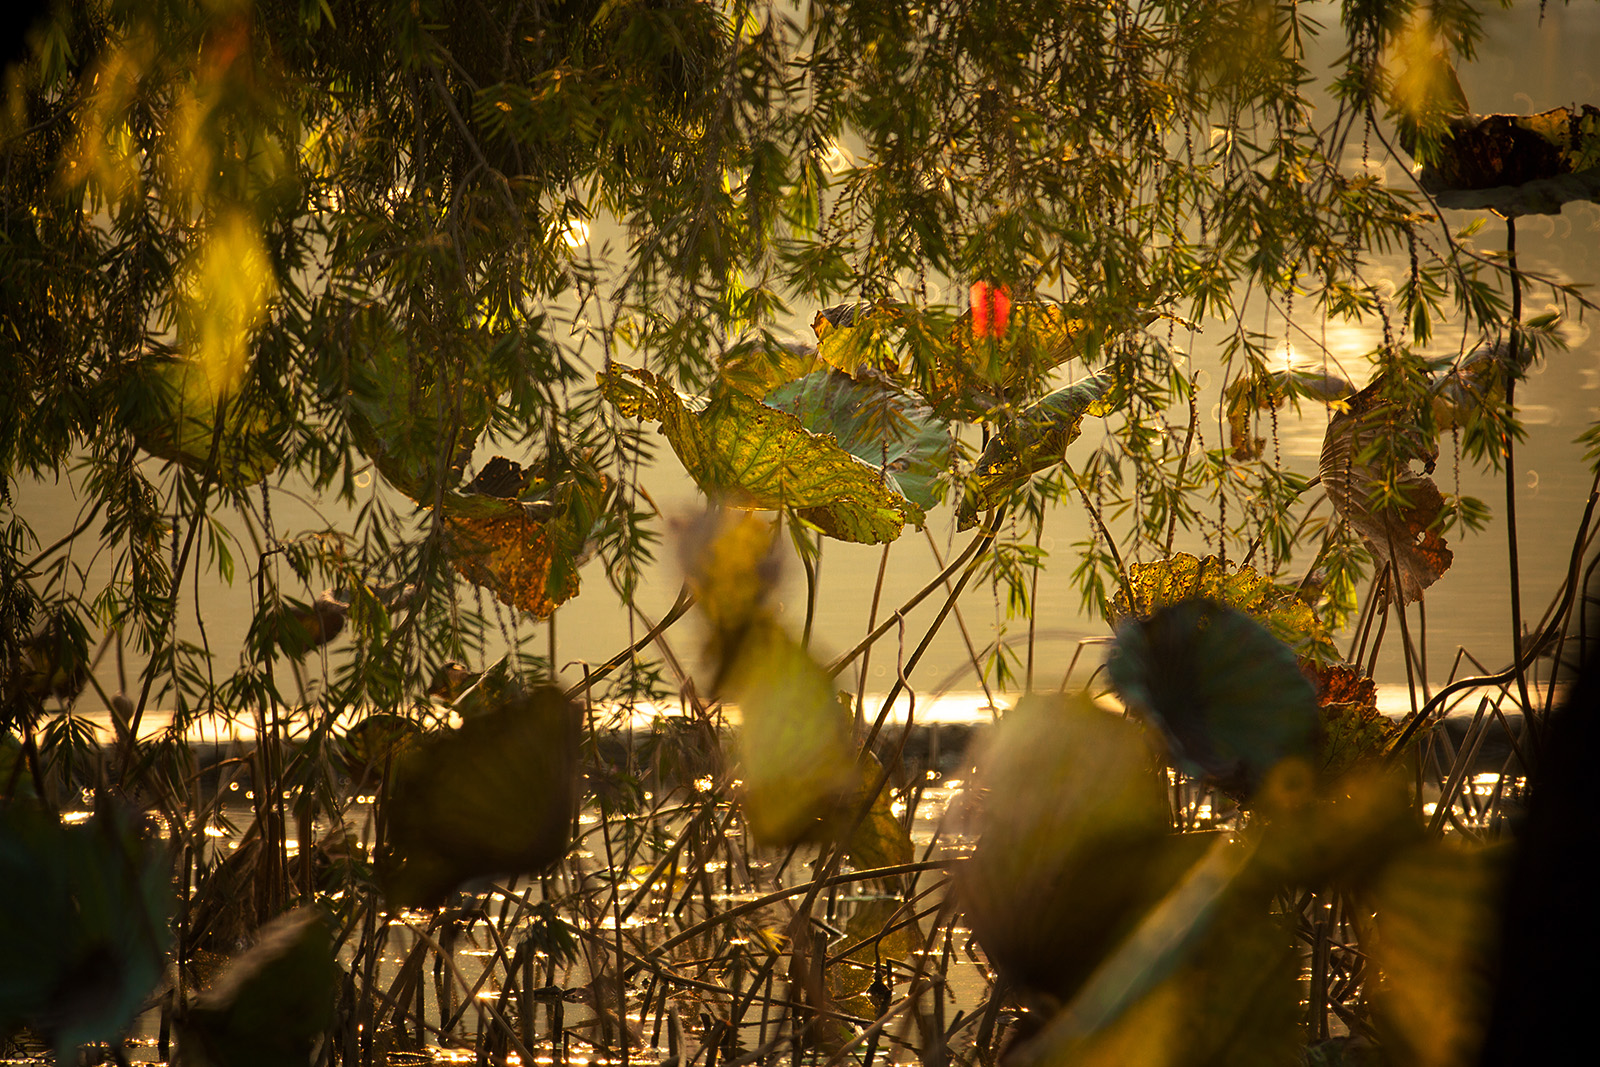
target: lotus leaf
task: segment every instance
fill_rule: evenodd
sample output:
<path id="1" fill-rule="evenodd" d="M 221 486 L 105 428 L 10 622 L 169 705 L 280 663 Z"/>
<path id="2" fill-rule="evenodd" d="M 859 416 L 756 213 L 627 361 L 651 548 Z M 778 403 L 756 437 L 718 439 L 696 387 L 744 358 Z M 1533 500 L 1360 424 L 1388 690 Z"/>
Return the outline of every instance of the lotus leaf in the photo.
<path id="1" fill-rule="evenodd" d="M 1348 410 L 1335 415 L 1326 430 L 1318 471 L 1329 499 L 1383 565 L 1393 564 L 1399 572 L 1403 602 L 1415 602 L 1450 566 L 1454 555 L 1436 528 L 1443 512 L 1444 500 L 1433 479 L 1408 469 L 1409 460 L 1421 459 L 1431 467 L 1434 454 L 1413 443 L 1410 453 L 1393 457 L 1398 469 L 1387 475 L 1369 455 L 1379 439 L 1405 447 L 1406 435 L 1395 433 L 1395 426 L 1414 427 L 1416 420 L 1383 397 L 1384 380 L 1379 378 L 1351 398 Z"/>
<path id="2" fill-rule="evenodd" d="M 951 437 L 948 425 L 935 417 L 925 404 L 869 371 L 856 378 L 837 371 L 820 371 L 776 388 L 764 398 L 767 404 L 795 415 L 808 432 L 833 436 L 842 448 L 868 464 L 888 471 L 906 498 L 925 510 L 937 505 L 937 480 L 950 465 Z"/>
<path id="3" fill-rule="evenodd" d="M 215 476 L 220 483 L 239 489 L 258 483 L 277 467 L 278 435 L 270 408 L 259 398 L 235 392 L 216 395 L 209 385 L 205 370 L 197 361 L 186 359 L 165 359 L 152 362 L 146 383 L 153 391 L 156 404 L 140 422 L 138 444 L 152 455 L 173 461 L 195 472 L 205 472 L 216 443 Z M 219 404 L 225 413 L 222 432 L 216 433 Z"/>
<path id="4" fill-rule="evenodd" d="M 577 758 L 581 710 L 554 688 L 510 685 L 495 708 L 465 721 L 459 728 L 429 736 L 401 751 L 389 778 L 385 803 L 389 817 L 386 852 L 379 856 L 378 872 L 388 898 L 394 906 L 435 906 L 465 879 L 494 874 L 541 870 L 565 854 L 578 800 Z"/>
<path id="5" fill-rule="evenodd" d="M 1130 605 L 1127 590 L 1119 590 L 1109 605 L 1112 623 L 1134 616 L 1147 616 L 1160 608 L 1196 597 L 1204 597 L 1245 612 L 1287 644 L 1304 654 L 1325 659 L 1331 652 L 1331 640 L 1317 612 L 1291 589 L 1277 584 L 1252 568 L 1225 564 L 1215 555 L 1201 559 L 1187 553 L 1178 553 L 1165 559 L 1130 565 L 1128 579 L 1136 603 Z"/>
<path id="6" fill-rule="evenodd" d="M 1244 613 L 1213 601 L 1196 598 L 1164 607 L 1145 619 L 1123 623 L 1107 665 L 1113 685 L 1126 705 L 1167 737 L 1170 761 L 1184 773 L 1210 780 L 1233 796 L 1247 801 L 1273 767 L 1288 758 L 1314 756 L 1318 717 L 1315 693 L 1288 647 Z"/>
<path id="7" fill-rule="evenodd" d="M 649 372 L 618 366 L 599 375 L 602 392 L 625 413 L 659 421 L 661 429 L 691 476 L 708 496 L 729 506 L 757 510 L 792 509 L 827 535 L 846 541 L 874 544 L 896 540 L 907 521 L 921 526 L 924 512 L 895 488 L 889 475 L 844 450 L 832 439 L 808 432 L 797 418 L 735 391 L 724 391 L 706 403 L 683 397 Z"/>
<path id="8" fill-rule="evenodd" d="M 183 1022 L 182 1062 L 195 1067 L 298 1067 L 309 1061 L 316 1043 L 334 1025 L 339 974 L 326 921 L 315 909 L 303 908 L 283 916 L 261 930 L 253 946 L 232 960 L 215 984 L 197 996 Z"/>
<path id="9" fill-rule="evenodd" d="M 1114 378 L 1108 367 L 1074 384 L 1058 390 L 1025 407 L 1011 422 L 1002 425 L 993 435 L 978 460 L 958 509 L 958 531 L 974 526 L 978 512 L 998 505 L 1008 493 L 1033 475 L 1062 462 L 1067 446 L 1080 435 L 1083 416 L 1108 414 Z"/>

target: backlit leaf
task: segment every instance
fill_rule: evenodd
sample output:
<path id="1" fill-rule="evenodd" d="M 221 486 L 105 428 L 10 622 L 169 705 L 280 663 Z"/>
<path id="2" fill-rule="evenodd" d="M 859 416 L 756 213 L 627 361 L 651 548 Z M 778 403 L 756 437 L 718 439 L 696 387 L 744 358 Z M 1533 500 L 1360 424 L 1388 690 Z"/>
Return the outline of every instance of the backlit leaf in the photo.
<path id="1" fill-rule="evenodd" d="M 972 928 L 989 959 L 1012 981 L 1062 997 L 1069 996 L 1198 856 L 1191 841 L 1171 833 L 1167 793 L 1148 740 L 1134 723 L 1103 711 L 1084 697 L 1028 696 L 1004 717 L 979 767 L 982 803 L 977 850 L 958 875 L 958 888 Z"/>
<path id="2" fill-rule="evenodd" d="M 1243 613 L 1212 601 L 1195 599 L 1165 607 L 1143 619 L 1121 625 L 1106 667 L 1123 703 L 1166 736 L 1172 763 L 1185 773 L 1206 778 L 1233 795 L 1247 800 L 1273 766 L 1290 757 L 1312 758 L 1318 721 L 1315 694 L 1287 646 Z"/>
<path id="3" fill-rule="evenodd" d="M 1113 624 L 1134 616 L 1144 617 L 1166 606 L 1197 597 L 1213 600 L 1245 612 L 1302 655 L 1325 656 L 1333 654 L 1329 635 L 1313 608 L 1289 588 L 1281 586 L 1251 568 L 1225 564 L 1215 555 L 1201 559 L 1185 552 L 1161 560 L 1132 564 L 1128 569 L 1128 582 L 1136 602 L 1130 606 L 1127 590 L 1119 589 L 1109 604 Z"/>
<path id="4" fill-rule="evenodd" d="M 1437 529 L 1445 502 L 1433 479 L 1401 465 L 1392 474 L 1386 491 L 1386 472 L 1368 456 L 1378 439 L 1394 441 L 1393 423 L 1414 427 L 1415 416 L 1395 409 L 1383 398 L 1381 377 L 1350 399 L 1348 410 L 1335 415 L 1327 427 L 1318 470 L 1327 496 L 1344 519 L 1358 532 L 1378 561 L 1385 566 L 1393 562 L 1399 572 L 1403 602 L 1413 602 L 1449 568 L 1454 556 Z M 1413 459 L 1432 460 L 1432 456 L 1398 457 L 1398 464 Z"/>
<path id="5" fill-rule="evenodd" d="M 719 365 L 719 378 L 725 386 L 758 398 L 765 396 L 774 389 L 816 372 L 825 365 L 820 360 L 816 346 L 781 341 L 764 337 L 742 341 L 731 348 Z M 623 413 L 632 417 L 642 417 L 619 401 L 614 401 Z"/>
<path id="6" fill-rule="evenodd" d="M 1375 913 L 1375 937 L 1363 937 L 1363 948 L 1369 951 L 1381 977 L 1370 995 L 1390 1062 L 1407 1067 L 1447 1067 L 1472 1062 L 1482 1037 L 1489 1006 L 1487 967 L 1499 921 L 1493 902 L 1497 880 L 1488 852 L 1436 839 L 1404 851 L 1386 866 L 1366 901 Z"/>
<path id="7" fill-rule="evenodd" d="M 739 774 L 743 781 L 743 804 L 750 831 L 758 842 L 785 846 L 823 836 L 829 820 L 855 792 L 858 775 L 850 714 L 835 696 L 831 677 L 775 621 L 761 616 L 746 627 L 724 673 L 724 692 L 737 703 L 741 718 L 738 742 Z"/>
<path id="8" fill-rule="evenodd" d="M 1375 684 L 1351 665 L 1342 663 L 1322 667 L 1302 660 L 1302 669 L 1316 685 L 1321 728 L 1319 745 L 1321 768 L 1327 777 L 1337 776 L 1362 760 L 1373 759 L 1385 753 L 1401 729 L 1377 709 Z"/>
<path id="9" fill-rule="evenodd" d="M 538 871 L 565 854 L 577 802 L 577 750 L 581 710 L 554 688 L 511 688 L 493 711 L 465 720 L 460 728 L 433 734 L 403 751 L 392 770 L 384 803 L 389 816 L 386 850 L 377 868 L 387 897 L 394 906 L 434 906 L 466 879 L 494 874 Z"/>
<path id="10" fill-rule="evenodd" d="M 1027 406 L 1013 419 L 999 425 L 980 456 L 958 508 L 958 531 L 975 525 L 978 513 L 1000 504 L 1011 491 L 1032 476 L 1063 461 L 1066 447 L 1080 435 L 1083 416 L 1109 414 L 1108 397 L 1115 381 L 1110 369 L 1103 369 L 1089 377 L 1054 392 Z"/>
<path id="11" fill-rule="evenodd" d="M 794 414 L 808 432 L 832 436 L 842 448 L 873 467 L 886 468 L 904 497 L 925 510 L 937 505 L 936 481 L 950 465 L 951 435 L 947 424 L 936 418 L 924 403 L 892 386 L 886 379 L 866 371 L 857 379 L 837 371 L 820 371 L 776 388 L 764 398 L 768 405 Z"/>
<path id="12" fill-rule="evenodd" d="M 792 509 L 824 533 L 841 540 L 873 544 L 896 540 L 907 521 L 920 526 L 924 511 L 896 490 L 889 475 L 842 449 L 834 440 L 808 432 L 797 418 L 730 389 L 705 403 L 683 397 L 647 371 L 617 366 L 598 375 L 603 394 L 646 418 L 659 419 L 661 431 L 705 495 L 728 506 L 757 510 Z"/>
<path id="13" fill-rule="evenodd" d="M 493 592 L 501 601 L 543 619 L 579 591 L 578 568 L 586 561 L 605 483 L 578 472 L 544 491 L 543 499 L 528 500 L 491 495 L 486 492 L 448 492 L 442 498 L 449 536 L 448 547 L 455 569 L 469 581 Z"/>

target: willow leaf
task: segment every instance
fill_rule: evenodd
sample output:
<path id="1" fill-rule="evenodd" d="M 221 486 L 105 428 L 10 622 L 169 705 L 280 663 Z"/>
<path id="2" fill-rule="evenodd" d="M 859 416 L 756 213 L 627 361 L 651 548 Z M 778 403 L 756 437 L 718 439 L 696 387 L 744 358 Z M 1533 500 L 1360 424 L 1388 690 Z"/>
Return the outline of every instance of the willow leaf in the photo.
<path id="1" fill-rule="evenodd" d="M 792 509 L 827 535 L 846 541 L 874 544 L 896 540 L 907 521 L 920 526 L 924 519 L 923 509 L 900 493 L 887 473 L 849 453 L 831 438 L 809 432 L 796 417 L 735 391 L 726 391 L 705 403 L 682 396 L 649 372 L 618 366 L 599 375 L 602 393 L 621 408 L 656 420 L 686 469 L 706 495 L 729 506 L 753 510 Z"/>

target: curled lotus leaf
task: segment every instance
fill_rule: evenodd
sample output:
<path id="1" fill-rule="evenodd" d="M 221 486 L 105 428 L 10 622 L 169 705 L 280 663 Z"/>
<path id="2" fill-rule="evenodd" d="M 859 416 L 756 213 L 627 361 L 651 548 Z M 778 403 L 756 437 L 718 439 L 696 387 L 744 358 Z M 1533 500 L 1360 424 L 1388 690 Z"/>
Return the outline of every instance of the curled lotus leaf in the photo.
<path id="1" fill-rule="evenodd" d="M 454 568 L 469 581 L 492 592 L 502 602 L 545 619 L 560 605 L 580 591 L 578 569 L 587 558 L 604 483 L 576 474 L 549 488 L 545 499 L 525 500 L 482 492 L 448 492 L 441 503 L 448 533 L 448 548 Z M 496 476 L 515 485 L 521 468 L 515 473 L 503 471 Z"/>
<path id="2" fill-rule="evenodd" d="M 981 453 L 958 509 L 958 530 L 965 530 L 976 524 L 978 512 L 998 505 L 1011 491 L 1032 476 L 1063 461 L 1066 448 L 1079 436 L 1084 415 L 1104 416 L 1112 409 L 1113 372 L 1107 367 L 1084 379 L 1051 393 L 1026 407 L 1010 422 L 1001 426 Z"/>
<path id="3" fill-rule="evenodd" d="M 1433 479 L 1410 469 L 1411 461 L 1423 461 L 1430 471 L 1436 453 L 1430 438 L 1426 445 L 1395 432 L 1395 427 L 1415 427 L 1416 418 L 1383 396 L 1384 380 L 1380 377 L 1350 399 L 1348 410 L 1335 415 L 1327 427 L 1319 464 L 1319 475 L 1329 499 L 1384 567 L 1392 564 L 1399 573 L 1403 602 L 1415 602 L 1449 568 L 1454 556 L 1438 529 L 1444 507 L 1443 497 Z M 1373 454 L 1380 441 L 1406 450 L 1390 457 L 1391 472 Z"/>
<path id="4" fill-rule="evenodd" d="M 1329 404 L 1342 402 L 1356 391 L 1349 381 L 1337 375 L 1317 370 L 1287 368 L 1244 375 L 1229 383 L 1224 392 L 1223 401 L 1227 415 L 1233 459 L 1242 461 L 1261 458 L 1266 441 L 1262 438 L 1253 436 L 1250 430 L 1250 420 L 1252 412 L 1276 409 L 1291 401 L 1297 406 L 1301 398 Z"/>
<path id="5" fill-rule="evenodd" d="M 1113 624 L 1128 618 L 1147 616 L 1166 606 L 1201 596 L 1221 603 L 1248 614 L 1286 644 L 1311 658 L 1325 659 L 1332 654 L 1331 638 L 1312 606 L 1298 596 L 1294 589 L 1280 585 L 1250 567 L 1225 564 L 1217 555 L 1199 558 L 1187 553 L 1177 553 L 1170 557 L 1146 563 L 1133 563 L 1128 569 L 1128 584 L 1134 597 L 1130 604 L 1129 589 L 1119 589 L 1109 604 Z"/>
<path id="6" fill-rule="evenodd" d="M 832 436 L 842 448 L 868 464 L 888 472 L 906 498 L 925 510 L 936 506 L 938 479 L 950 465 L 951 437 L 949 427 L 920 400 L 894 386 L 888 379 L 868 370 L 856 378 L 834 370 L 819 371 L 776 388 L 764 398 L 768 405 L 794 414 L 809 432 Z"/>
<path id="7" fill-rule="evenodd" d="M 1329 778 L 1341 774 L 1358 763 L 1383 755 L 1400 732 L 1400 728 L 1377 709 L 1375 683 L 1347 662 L 1323 666 L 1302 660 L 1301 669 L 1316 687 L 1321 727 L 1319 746 L 1322 770 Z"/>
<path id="8" fill-rule="evenodd" d="M 851 542 L 877 544 L 898 539 L 906 522 L 922 525 L 924 510 L 900 493 L 889 473 L 847 452 L 833 438 L 809 432 L 797 417 L 730 389 L 707 401 L 684 397 L 649 372 L 616 365 L 598 376 L 603 395 L 645 419 L 655 419 L 691 477 L 706 495 L 728 506 L 752 510 L 790 509 L 829 536 Z"/>
<path id="9" fill-rule="evenodd" d="M 1319 720 L 1314 690 L 1287 646 L 1246 614 L 1211 600 L 1193 599 L 1164 607 L 1143 619 L 1122 624 L 1106 666 L 1117 693 L 1132 711 L 1164 733 L 1170 761 L 1185 773 L 1211 781 L 1233 796 L 1247 802 L 1273 768 L 1288 758 L 1312 759 Z"/>
<path id="10" fill-rule="evenodd" d="M 1600 201 L 1600 108 L 1588 105 L 1562 107 L 1531 115 L 1465 115 L 1449 118 L 1445 136 L 1418 176 L 1419 183 L 1445 207 L 1459 209 L 1491 209 L 1509 217 L 1524 214 L 1560 214 L 1563 204 L 1575 200 Z"/>

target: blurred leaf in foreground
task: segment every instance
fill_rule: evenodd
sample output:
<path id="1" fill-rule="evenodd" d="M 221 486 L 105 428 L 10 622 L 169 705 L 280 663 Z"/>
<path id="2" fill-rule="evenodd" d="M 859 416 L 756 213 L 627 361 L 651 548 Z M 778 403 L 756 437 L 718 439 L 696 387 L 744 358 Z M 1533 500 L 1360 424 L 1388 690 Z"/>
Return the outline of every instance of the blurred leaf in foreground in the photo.
<path id="1" fill-rule="evenodd" d="M 978 513 L 998 505 L 1011 491 L 1032 476 L 1063 461 L 1067 446 L 1080 436 L 1083 416 L 1109 414 L 1114 376 L 1107 367 L 1084 379 L 1058 390 L 1025 407 L 1014 419 L 1001 423 L 978 459 L 958 508 L 958 531 L 975 526 Z"/>
<path id="2" fill-rule="evenodd" d="M 1248 847 L 1214 835 L 1182 835 L 1215 839 L 1206 855 L 1194 865 L 1091 976 L 1077 996 L 1006 1059 L 1014 1067 L 1056 1064 L 1156 1067 L 1269 1067 L 1296 1062 L 1301 1043 L 1296 957 L 1289 931 L 1267 909 L 1265 895 L 1243 887 L 1250 854 Z"/>
<path id="3" fill-rule="evenodd" d="M 182 1023 L 181 1067 L 307 1067 L 316 1042 L 334 1026 L 339 976 L 326 919 L 314 909 L 303 908 L 283 916 L 261 930 L 253 946 L 232 960 L 213 986 L 197 996 Z"/>
<path id="4" fill-rule="evenodd" d="M 54 1044 L 58 1062 L 68 1062 L 82 1043 L 114 1040 L 126 1031 L 164 971 L 171 889 L 165 870 L 148 853 L 129 819 L 107 808 L 78 824 L 65 825 L 52 813 L 15 802 L 0 809 L 0 1037 L 26 1024 Z"/>
<path id="5" fill-rule="evenodd" d="M 1277 637 L 1305 656 L 1332 655 L 1331 639 L 1316 612 L 1290 588 L 1279 585 L 1250 567 L 1226 564 L 1216 556 L 1199 558 L 1187 553 L 1177 553 L 1165 559 L 1129 566 L 1128 581 L 1135 602 L 1130 605 L 1128 591 L 1120 588 L 1109 604 L 1113 624 L 1134 616 L 1146 616 L 1166 606 L 1197 597 L 1213 600 L 1248 614 Z"/>
<path id="6" fill-rule="evenodd" d="M 977 848 L 956 879 L 971 927 L 988 957 L 1007 978 L 1037 992 L 1068 998 L 1169 889 L 1210 842 L 1202 835 L 1173 835 L 1166 786 L 1144 732 L 1132 722 L 1099 709 L 1086 698 L 1028 696 L 1005 716 L 980 764 L 982 807 Z"/>
<path id="7" fill-rule="evenodd" d="M 707 402 L 684 397 L 649 372 L 618 366 L 599 374 L 602 393 L 624 413 L 645 420 L 656 420 L 689 474 L 708 497 L 727 506 L 759 510 L 792 509 L 824 533 L 841 540 L 875 544 L 896 540 L 907 522 L 921 526 L 924 511 L 901 494 L 886 473 L 847 452 L 831 439 L 808 432 L 796 417 L 729 389 Z"/>
<path id="8" fill-rule="evenodd" d="M 1170 761 L 1184 773 L 1205 778 L 1239 799 L 1248 800 L 1271 768 L 1288 758 L 1310 759 L 1314 755 L 1317 726 L 1316 696 L 1288 647 L 1243 613 L 1213 601 L 1195 599 L 1164 607 L 1147 618 L 1122 624 L 1107 666 L 1113 685 L 1126 705 L 1167 737 Z"/>
<path id="9" fill-rule="evenodd" d="M 434 906 L 464 880 L 485 875 L 538 871 L 564 856 L 578 799 L 577 754 L 581 710 L 554 688 L 509 686 L 498 707 L 465 721 L 460 728 L 431 735 L 402 751 L 392 770 L 384 803 L 389 816 L 386 850 L 379 863 L 380 879 L 392 906 Z"/>
<path id="10" fill-rule="evenodd" d="M 860 777 L 849 712 L 836 698 L 832 678 L 773 619 L 766 600 L 778 577 L 773 549 L 774 525 L 748 513 L 715 510 L 686 531 L 679 546 L 687 577 L 712 628 L 711 654 L 718 664 L 716 694 L 737 704 L 741 722 L 737 745 L 744 811 L 752 835 L 760 842 L 783 845 L 817 839 L 832 828 L 827 822 L 857 790 Z"/>
<path id="11" fill-rule="evenodd" d="M 1473 1062 L 1482 1038 L 1489 1008 L 1488 967 L 1494 938 L 1499 926 L 1495 905 L 1498 883 L 1492 852 L 1435 839 L 1402 852 L 1383 870 L 1366 901 L 1375 915 L 1371 935 L 1361 939 L 1381 975 L 1370 995 L 1390 1062 L 1398 1067 L 1448 1067 Z"/>

